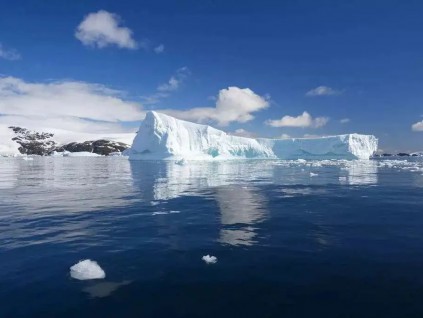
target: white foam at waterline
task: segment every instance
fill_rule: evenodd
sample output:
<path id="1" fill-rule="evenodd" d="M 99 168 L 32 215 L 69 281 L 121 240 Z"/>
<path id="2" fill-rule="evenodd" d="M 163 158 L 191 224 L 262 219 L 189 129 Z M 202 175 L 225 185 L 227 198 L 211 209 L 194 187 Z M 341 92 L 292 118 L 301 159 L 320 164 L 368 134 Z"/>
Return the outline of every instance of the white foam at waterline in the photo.
<path id="1" fill-rule="evenodd" d="M 23 160 L 27 161 L 31 161 L 34 159 L 31 157 L 22 157 Z"/>
<path id="2" fill-rule="evenodd" d="M 72 278 L 80 280 L 101 279 L 105 278 L 105 274 L 104 270 L 100 267 L 96 261 L 93 261 L 89 259 L 88 259 L 81 261 L 71 267 L 70 268 L 70 274 Z"/>
<path id="3" fill-rule="evenodd" d="M 217 263 L 217 257 L 208 255 L 206 255 L 202 257 L 202 260 L 208 264 L 213 264 Z"/>

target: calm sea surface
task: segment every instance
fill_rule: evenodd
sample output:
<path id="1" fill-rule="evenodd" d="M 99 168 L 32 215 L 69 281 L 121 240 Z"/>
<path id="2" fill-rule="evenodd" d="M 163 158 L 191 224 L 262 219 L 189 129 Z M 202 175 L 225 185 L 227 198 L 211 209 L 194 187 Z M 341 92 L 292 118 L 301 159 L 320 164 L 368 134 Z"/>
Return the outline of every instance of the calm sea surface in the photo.
<path id="1" fill-rule="evenodd" d="M 192 162 L 181 165 L 170 162 L 131 162 L 124 158 L 47 158 L 26 161 L 20 158 L 0 158 L 0 317 L 259 317 L 423 317 L 423 160 L 324 161 L 320 162 L 278 161 Z M 81 281 L 71 278 L 69 268 L 81 259 L 96 260 L 106 273 L 106 279 Z M 219 262 L 207 265 L 200 259 L 207 254 L 216 256 Z"/>

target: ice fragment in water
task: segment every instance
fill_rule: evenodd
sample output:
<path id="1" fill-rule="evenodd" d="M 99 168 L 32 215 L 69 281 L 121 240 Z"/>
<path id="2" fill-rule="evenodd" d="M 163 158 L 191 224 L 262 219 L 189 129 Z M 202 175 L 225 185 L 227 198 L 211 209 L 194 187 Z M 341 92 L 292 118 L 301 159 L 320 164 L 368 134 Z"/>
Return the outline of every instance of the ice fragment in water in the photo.
<path id="1" fill-rule="evenodd" d="M 96 261 L 93 261 L 89 259 L 88 259 L 81 261 L 71 267 L 70 268 L 70 274 L 72 278 L 80 280 L 101 279 L 105 278 L 105 273 L 101 267 L 100 267 Z"/>
<path id="2" fill-rule="evenodd" d="M 205 256 L 204 257 L 203 255 L 202 260 L 208 264 L 213 264 L 217 263 L 217 258 L 214 256 L 207 255 Z"/>

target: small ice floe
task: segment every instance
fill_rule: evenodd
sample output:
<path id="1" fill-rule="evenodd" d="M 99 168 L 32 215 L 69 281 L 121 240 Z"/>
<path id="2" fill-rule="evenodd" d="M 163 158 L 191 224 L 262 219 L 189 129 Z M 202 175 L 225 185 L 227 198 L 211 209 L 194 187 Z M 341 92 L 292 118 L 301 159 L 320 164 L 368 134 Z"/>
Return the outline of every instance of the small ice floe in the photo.
<path id="1" fill-rule="evenodd" d="M 101 267 L 100 267 L 96 261 L 93 261 L 89 259 L 88 259 L 81 261 L 71 267 L 70 268 L 70 274 L 72 278 L 80 280 L 102 279 L 105 278 L 105 273 Z"/>
<path id="2" fill-rule="evenodd" d="M 316 173 L 310 172 L 310 177 L 314 177 L 319 175 Z"/>
<path id="3" fill-rule="evenodd" d="M 208 255 L 206 255 L 202 257 L 202 260 L 207 264 L 213 264 L 217 263 L 217 257 Z"/>

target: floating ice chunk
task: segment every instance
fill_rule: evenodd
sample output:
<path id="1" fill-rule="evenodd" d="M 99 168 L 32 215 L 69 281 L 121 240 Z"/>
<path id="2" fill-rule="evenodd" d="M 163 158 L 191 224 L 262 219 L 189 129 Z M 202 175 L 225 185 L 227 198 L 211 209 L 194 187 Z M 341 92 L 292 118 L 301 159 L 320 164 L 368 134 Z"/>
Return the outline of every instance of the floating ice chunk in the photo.
<path id="1" fill-rule="evenodd" d="M 316 173 L 310 172 L 310 177 L 314 177 L 319 175 Z"/>
<path id="2" fill-rule="evenodd" d="M 105 278 L 105 273 L 102 268 L 98 265 L 96 261 L 93 261 L 89 259 L 88 259 L 81 261 L 71 267 L 70 268 L 70 274 L 72 278 L 80 280 L 101 279 Z"/>
<path id="3" fill-rule="evenodd" d="M 208 264 L 213 264 L 217 263 L 217 257 L 208 255 L 206 255 L 202 257 L 202 260 Z"/>

